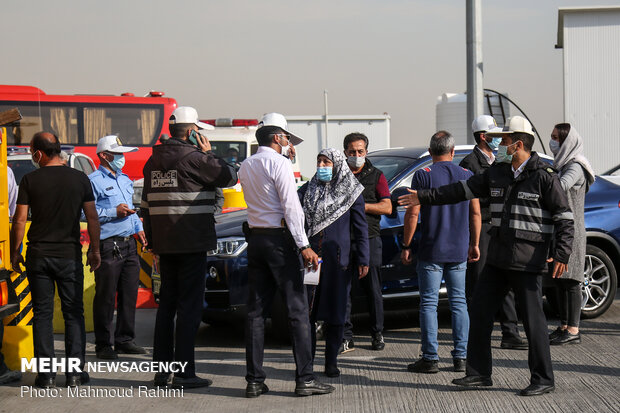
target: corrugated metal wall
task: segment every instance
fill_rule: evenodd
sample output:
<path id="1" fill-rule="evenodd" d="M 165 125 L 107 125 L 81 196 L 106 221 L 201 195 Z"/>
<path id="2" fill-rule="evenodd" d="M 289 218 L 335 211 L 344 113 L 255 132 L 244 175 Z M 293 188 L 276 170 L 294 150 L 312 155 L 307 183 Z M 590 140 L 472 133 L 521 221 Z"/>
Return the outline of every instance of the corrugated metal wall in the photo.
<path id="1" fill-rule="evenodd" d="M 585 11 L 568 13 L 564 17 L 564 89 L 565 103 L 564 114 L 565 120 L 575 127 L 585 140 L 585 155 L 591 162 L 597 173 L 601 173 L 620 163 L 620 11 Z"/>

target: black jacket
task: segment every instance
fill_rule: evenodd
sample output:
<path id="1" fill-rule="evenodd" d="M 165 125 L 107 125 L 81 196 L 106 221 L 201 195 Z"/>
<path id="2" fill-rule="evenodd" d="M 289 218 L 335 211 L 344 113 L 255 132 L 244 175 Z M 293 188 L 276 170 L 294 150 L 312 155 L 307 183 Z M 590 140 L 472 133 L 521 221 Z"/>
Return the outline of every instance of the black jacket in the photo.
<path id="1" fill-rule="evenodd" d="M 191 144 L 183 140 L 172 138 L 164 144 L 154 146 L 152 155 L 143 168 L 144 180 L 141 209 L 144 220 L 144 227 L 148 242 L 156 254 L 190 253 L 207 251 L 215 249 L 217 240 L 213 216 L 215 209 L 215 188 L 231 186 L 238 180 L 234 167 L 210 152 L 204 153 Z"/>
<path id="2" fill-rule="evenodd" d="M 376 190 L 378 182 L 382 174 L 380 170 L 373 166 L 369 159 L 367 157 L 361 172 L 355 175 L 358 180 L 364 187 L 363 196 L 365 203 L 372 204 L 379 202 L 379 198 Z M 366 213 L 366 218 L 368 225 L 368 238 L 376 237 L 380 235 L 380 221 L 381 217 L 380 215 L 370 214 Z"/>
<path id="3" fill-rule="evenodd" d="M 489 209 L 492 215 L 490 235 L 491 239 L 487 262 L 499 268 L 538 273 L 545 271 L 547 258 L 551 257 L 562 263 L 567 263 L 571 253 L 574 229 L 572 213 L 565 193 L 554 170 L 540 159 L 536 153 L 532 152 L 531 157 L 520 175 L 515 179 L 510 164 L 504 163 L 495 163 L 482 174 L 473 176 L 466 181 L 431 189 L 418 191 L 418 196 L 422 204 L 440 204 L 455 203 L 467 199 L 490 197 Z M 555 240 L 551 253 L 552 240 Z"/>
<path id="4" fill-rule="evenodd" d="M 469 154 L 458 165 L 473 172 L 475 175 L 484 173 L 491 166 L 488 162 L 484 154 L 477 147 Z M 489 208 L 490 198 L 479 198 L 481 213 L 482 222 L 490 222 L 491 218 L 491 214 Z"/>

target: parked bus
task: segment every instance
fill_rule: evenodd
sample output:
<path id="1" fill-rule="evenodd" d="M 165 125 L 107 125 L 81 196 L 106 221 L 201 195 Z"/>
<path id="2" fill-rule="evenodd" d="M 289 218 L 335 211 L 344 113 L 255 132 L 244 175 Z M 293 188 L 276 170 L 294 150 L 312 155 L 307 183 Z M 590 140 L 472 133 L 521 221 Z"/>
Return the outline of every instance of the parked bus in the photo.
<path id="1" fill-rule="evenodd" d="M 158 143 L 162 134 L 169 135 L 168 120 L 177 105 L 174 99 L 163 97 L 164 93 L 152 91 L 144 97 L 136 97 L 131 93 L 124 93 L 119 96 L 111 95 L 49 95 L 36 87 L 28 86 L 0 85 L 0 111 L 16 107 L 21 111 L 22 119 L 6 127 L 8 145 L 19 146 L 27 146 L 33 134 L 39 131 L 48 131 L 57 135 L 62 144 L 74 145 L 76 152 L 84 153 L 97 162 L 96 147 L 98 140 L 105 135 L 118 134 L 124 145 L 140 147 L 139 151 L 126 154 L 126 165 L 123 170 L 132 180 L 142 178 L 142 168 L 152 152 L 152 146 Z"/>

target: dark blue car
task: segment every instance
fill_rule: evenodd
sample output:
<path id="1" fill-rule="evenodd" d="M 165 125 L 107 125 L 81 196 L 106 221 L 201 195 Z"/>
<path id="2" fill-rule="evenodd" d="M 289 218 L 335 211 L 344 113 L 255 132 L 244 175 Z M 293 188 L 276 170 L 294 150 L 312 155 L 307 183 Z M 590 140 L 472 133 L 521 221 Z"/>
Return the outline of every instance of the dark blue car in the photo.
<path id="1" fill-rule="evenodd" d="M 620 187 L 607 179 L 599 178 L 591 188 L 586 199 L 586 225 L 588 229 L 588 253 L 584 278 L 584 296 L 583 317 L 595 317 L 601 314 L 611 305 L 617 286 L 616 269 L 620 263 Z M 237 211 L 217 216 L 218 249 L 210 253 L 208 260 L 208 271 L 205 296 L 208 305 L 204 313 L 204 321 L 211 322 L 225 315 L 243 315 L 247 296 L 247 245 L 241 231 L 241 223 L 246 220 L 246 211 Z M 404 208 L 394 206 L 392 215 L 381 218 L 381 235 L 383 243 L 383 256 L 382 275 L 384 304 L 386 309 L 412 308 L 419 296 L 414 253 L 414 262 L 406 267 L 400 260 L 400 243 L 402 239 Z M 410 187 L 413 173 L 417 170 L 433 163 L 426 149 L 418 148 L 395 148 L 372 152 L 368 156 L 374 165 L 385 173 L 392 196 Z M 282 302 L 276 297 L 272 311 L 272 322 L 286 329 L 286 314 Z M 354 284 L 353 313 L 366 311 L 363 294 Z M 472 150 L 473 146 L 456 146 L 454 161 L 457 165 Z M 446 289 L 442 288 L 439 296 L 444 302 L 447 298 Z M 417 233 L 413 242 L 413 250 L 415 254 L 417 242 Z M 551 162 L 550 158 L 541 156 Z"/>

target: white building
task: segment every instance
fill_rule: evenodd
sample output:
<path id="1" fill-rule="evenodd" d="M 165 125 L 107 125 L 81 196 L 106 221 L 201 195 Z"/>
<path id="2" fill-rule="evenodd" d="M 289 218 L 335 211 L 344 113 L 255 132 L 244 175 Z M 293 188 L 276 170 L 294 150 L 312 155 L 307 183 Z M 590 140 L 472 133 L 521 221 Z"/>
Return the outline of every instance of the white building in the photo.
<path id="1" fill-rule="evenodd" d="M 597 173 L 601 173 L 620 163 L 620 6 L 613 7 L 590 7 L 560 8 L 558 17 L 557 43 L 556 48 L 563 49 L 564 99 L 564 119 L 578 130 L 585 140 L 585 155 L 591 162 Z"/>

